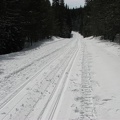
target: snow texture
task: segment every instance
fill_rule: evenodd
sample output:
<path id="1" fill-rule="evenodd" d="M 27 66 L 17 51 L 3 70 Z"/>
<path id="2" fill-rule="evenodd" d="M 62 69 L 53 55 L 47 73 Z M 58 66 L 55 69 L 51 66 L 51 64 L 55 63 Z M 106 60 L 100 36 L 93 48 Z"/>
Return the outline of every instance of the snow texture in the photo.
<path id="1" fill-rule="evenodd" d="M 52 41 L 45 42 L 44 44 L 35 46 L 30 49 L 23 50 L 23 51 L 0 56 L 0 120 L 119 120 L 120 116 L 120 65 L 120 46 L 116 44 L 107 41 L 99 40 L 99 38 L 95 38 L 91 37 L 87 38 L 83 38 L 79 33 L 73 32 L 73 38 L 69 39 L 55 38 L 54 36 Z"/>

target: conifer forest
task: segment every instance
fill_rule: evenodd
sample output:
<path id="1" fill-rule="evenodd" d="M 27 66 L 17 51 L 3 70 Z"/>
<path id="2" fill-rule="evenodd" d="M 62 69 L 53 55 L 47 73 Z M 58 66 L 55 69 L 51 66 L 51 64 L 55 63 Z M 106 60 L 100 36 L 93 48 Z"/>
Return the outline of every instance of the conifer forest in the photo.
<path id="1" fill-rule="evenodd" d="M 120 120 L 120 0 L 0 0 L 0 120 Z"/>
<path id="2" fill-rule="evenodd" d="M 4 54 L 12 52 L 19 51 L 23 49 L 26 42 L 31 44 L 31 46 L 33 42 L 41 41 L 46 38 L 50 38 L 52 36 L 59 36 L 65 38 L 70 38 L 71 36 L 71 31 L 79 31 L 84 37 L 93 36 L 103 36 L 100 38 L 104 39 L 108 39 L 111 41 L 115 41 L 116 35 L 119 36 L 120 32 L 120 1 L 118 0 L 86 0 L 85 6 L 83 7 L 70 9 L 68 5 L 66 5 L 64 0 L 53 0 L 51 5 L 50 0 L 9 0 L 1 0 L 0 3 L 0 54 Z"/>

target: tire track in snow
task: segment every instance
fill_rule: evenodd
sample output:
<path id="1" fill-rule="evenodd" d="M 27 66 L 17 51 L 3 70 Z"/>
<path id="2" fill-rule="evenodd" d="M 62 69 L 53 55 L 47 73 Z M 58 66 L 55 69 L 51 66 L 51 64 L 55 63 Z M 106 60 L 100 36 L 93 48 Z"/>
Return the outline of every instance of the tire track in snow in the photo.
<path id="1" fill-rule="evenodd" d="M 95 109 L 93 102 L 92 89 L 92 85 L 91 80 L 92 82 L 91 73 L 90 69 L 91 69 L 89 64 L 90 64 L 89 60 L 90 62 L 89 54 L 86 47 L 86 45 L 82 40 L 81 44 L 82 43 L 83 54 L 82 65 L 82 76 L 81 91 L 81 105 L 80 116 L 80 120 L 96 120 Z"/>

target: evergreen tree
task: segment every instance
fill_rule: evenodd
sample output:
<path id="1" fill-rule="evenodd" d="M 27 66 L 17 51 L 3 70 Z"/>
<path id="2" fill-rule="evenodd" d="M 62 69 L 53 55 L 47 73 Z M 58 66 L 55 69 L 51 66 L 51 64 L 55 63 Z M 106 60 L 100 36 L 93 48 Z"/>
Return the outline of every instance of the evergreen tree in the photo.
<path id="1" fill-rule="evenodd" d="M 2 0 L 0 4 L 1 4 L 2 7 L 0 11 L 1 11 L 0 22 L 1 20 L 0 27 L 0 54 L 12 52 L 22 49 L 24 45 L 24 41 L 21 36 L 22 36 L 22 32 L 21 21 L 20 23 L 21 19 L 21 10 L 20 5 L 21 7 L 21 3 L 20 1 L 12 0 L 11 1 L 7 0 Z"/>
<path id="2" fill-rule="evenodd" d="M 52 23 L 51 25 L 52 19 L 51 15 L 52 13 L 51 8 L 49 0 L 38 0 L 32 1 L 34 0 L 30 0 L 26 1 L 26 2 L 24 6 L 24 11 L 23 13 L 25 17 L 24 27 L 25 31 L 25 33 L 26 39 L 27 37 L 29 42 L 30 40 L 32 45 L 32 42 L 37 41 L 40 39 L 44 39 L 45 37 L 49 37 L 52 33 Z"/>
<path id="3" fill-rule="evenodd" d="M 70 37 L 71 31 L 71 21 L 70 23 L 71 20 L 70 15 L 68 11 L 70 11 L 65 7 L 64 2 L 64 0 L 53 0 L 52 7 L 53 7 L 54 19 L 55 23 L 54 28 L 55 28 L 54 31 L 54 35 L 62 37 L 66 37 L 64 38 L 69 37 Z"/>
<path id="4" fill-rule="evenodd" d="M 105 38 L 103 39 L 108 39 L 112 41 L 114 41 L 116 35 L 119 34 L 120 34 L 120 29 L 119 31 L 120 23 L 120 1 L 116 0 L 105 0 L 107 1 L 101 0 L 86 0 L 86 7 L 85 5 L 83 12 L 84 10 L 83 14 L 84 18 L 83 16 L 83 26 L 82 24 L 83 29 L 84 30 L 80 31 L 84 36 L 88 36 L 92 35 L 97 36 L 102 36 Z"/>
<path id="5" fill-rule="evenodd" d="M 49 0 L 2 0 L 0 2 L 0 54 L 8 53 L 21 50 L 22 49 L 23 49 L 25 43 L 31 43 L 35 42 L 39 40 L 43 40 L 44 38 L 48 38 L 53 35 L 63 37 L 70 37 L 71 35 L 72 26 L 71 23 L 71 16 L 70 11 L 68 7 L 65 7 L 64 0 L 53 0 L 52 7 Z"/>

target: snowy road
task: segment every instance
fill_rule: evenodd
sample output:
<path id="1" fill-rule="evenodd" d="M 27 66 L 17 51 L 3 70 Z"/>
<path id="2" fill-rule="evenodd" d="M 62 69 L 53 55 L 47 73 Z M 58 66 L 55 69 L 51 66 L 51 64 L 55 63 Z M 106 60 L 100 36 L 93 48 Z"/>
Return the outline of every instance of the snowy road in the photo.
<path id="1" fill-rule="evenodd" d="M 60 38 L 45 44 L 40 47 L 39 46 L 33 49 L 11 54 L 5 55 L 0 56 L 0 120 L 119 120 L 120 116 L 120 80 L 120 52 L 116 46 L 111 43 L 105 42 L 101 42 L 98 40 L 91 38 L 84 38 L 77 33 L 73 32 L 73 38 L 69 39 L 60 39 Z"/>

